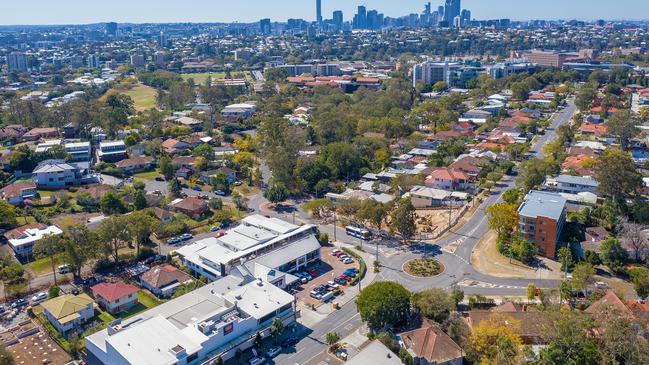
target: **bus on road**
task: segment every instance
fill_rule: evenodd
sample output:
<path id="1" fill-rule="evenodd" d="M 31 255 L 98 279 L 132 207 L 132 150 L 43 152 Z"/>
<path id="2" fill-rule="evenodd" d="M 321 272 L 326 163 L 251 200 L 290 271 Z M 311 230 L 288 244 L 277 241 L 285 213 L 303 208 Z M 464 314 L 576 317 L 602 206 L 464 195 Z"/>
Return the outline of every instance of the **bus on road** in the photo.
<path id="1" fill-rule="evenodd" d="M 371 234 L 369 230 L 361 228 L 351 226 L 347 226 L 346 229 L 346 233 L 350 236 L 362 239 L 363 240 L 370 240 L 371 238 Z"/>

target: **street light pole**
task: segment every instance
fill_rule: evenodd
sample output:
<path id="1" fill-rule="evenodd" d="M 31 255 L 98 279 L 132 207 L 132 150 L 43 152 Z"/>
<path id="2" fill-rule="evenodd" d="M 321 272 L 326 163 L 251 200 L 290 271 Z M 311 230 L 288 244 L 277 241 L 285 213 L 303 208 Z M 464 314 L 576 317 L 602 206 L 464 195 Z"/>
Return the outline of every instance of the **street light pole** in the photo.
<path id="1" fill-rule="evenodd" d="M 334 236 L 334 241 L 337 241 L 337 237 L 336 234 L 337 230 L 336 229 L 336 214 L 334 209 L 333 214 L 333 220 Z"/>

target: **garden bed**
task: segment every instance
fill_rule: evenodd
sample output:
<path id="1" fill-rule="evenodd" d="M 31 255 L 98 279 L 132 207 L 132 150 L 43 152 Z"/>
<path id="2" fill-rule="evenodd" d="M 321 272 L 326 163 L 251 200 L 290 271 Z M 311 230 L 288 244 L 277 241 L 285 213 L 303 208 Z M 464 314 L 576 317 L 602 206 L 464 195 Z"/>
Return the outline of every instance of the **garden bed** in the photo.
<path id="1" fill-rule="evenodd" d="M 420 277 L 432 277 L 436 276 L 440 274 L 444 271 L 444 266 L 438 261 L 431 258 L 418 258 L 406 262 L 403 266 L 404 271 L 408 274 L 413 276 Z"/>

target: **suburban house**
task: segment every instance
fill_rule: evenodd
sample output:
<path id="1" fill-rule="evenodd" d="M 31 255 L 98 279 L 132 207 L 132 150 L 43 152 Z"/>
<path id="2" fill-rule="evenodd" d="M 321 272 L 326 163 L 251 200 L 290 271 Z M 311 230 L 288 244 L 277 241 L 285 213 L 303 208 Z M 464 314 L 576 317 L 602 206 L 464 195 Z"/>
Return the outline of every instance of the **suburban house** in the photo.
<path id="1" fill-rule="evenodd" d="M 522 234 L 523 238 L 532 243 L 539 248 L 541 255 L 552 258 L 556 256 L 557 244 L 560 235 L 566 218 L 566 206 L 567 200 L 557 193 L 538 191 L 531 191 L 525 197 L 523 203 L 518 207 L 519 221 L 518 231 Z"/>
<path id="2" fill-rule="evenodd" d="M 138 157 L 128 158 L 120 161 L 116 163 L 116 167 L 125 173 L 132 173 L 150 170 L 152 168 L 153 158 L 146 156 L 136 156 Z"/>
<path id="3" fill-rule="evenodd" d="M 206 201 L 201 199 L 197 197 L 188 197 L 183 199 L 177 199 L 171 202 L 170 205 L 171 208 L 178 213 L 182 213 L 194 219 L 200 219 L 204 215 L 210 210 L 208 205 Z"/>
<path id="4" fill-rule="evenodd" d="M 468 197 L 468 194 L 463 192 L 458 192 L 432 188 L 420 186 L 414 186 L 409 193 L 411 202 L 415 208 L 420 209 L 439 207 L 448 205 L 450 203 L 455 205 L 464 203 Z"/>
<path id="5" fill-rule="evenodd" d="M 221 117 L 228 120 L 234 120 L 245 119 L 253 115 L 256 110 L 256 106 L 254 104 L 244 103 L 234 104 L 229 105 L 222 109 L 221 113 Z"/>
<path id="6" fill-rule="evenodd" d="M 227 167 L 221 167 L 220 169 L 207 171 L 200 174 L 200 179 L 207 184 L 211 184 L 213 178 L 215 178 L 219 173 L 223 173 L 225 175 L 226 179 L 229 183 L 233 183 L 237 180 L 236 176 L 236 172 L 232 169 Z"/>
<path id="7" fill-rule="evenodd" d="M 583 135 L 589 135 L 599 137 L 605 136 L 608 132 L 606 125 L 598 124 L 583 123 L 579 128 L 579 132 Z"/>
<path id="8" fill-rule="evenodd" d="M 401 333 L 397 336 L 403 341 L 403 345 L 413 359 L 413 365 L 463 365 L 464 352 L 446 333 L 425 319 L 420 328 Z"/>
<path id="9" fill-rule="evenodd" d="M 95 300 L 105 309 L 112 314 L 114 314 L 125 311 L 137 304 L 138 296 L 138 288 L 135 286 L 121 282 L 111 283 L 105 282 L 96 285 L 91 288 Z"/>
<path id="10" fill-rule="evenodd" d="M 68 186 L 80 185 L 82 182 L 83 175 L 80 169 L 77 165 L 60 160 L 45 160 L 38 164 L 32 173 L 32 179 L 39 188 L 62 188 Z"/>
<path id="11" fill-rule="evenodd" d="M 162 143 L 162 146 L 165 152 L 171 155 L 184 152 L 185 151 L 189 148 L 189 144 L 188 143 L 171 138 L 166 140 Z"/>
<path id="12" fill-rule="evenodd" d="M 594 178 L 587 176 L 584 177 L 568 175 L 559 175 L 556 177 L 547 179 L 544 185 L 544 188 L 551 191 L 562 193 L 576 194 L 585 192 L 596 193 L 599 183 Z"/>
<path id="13" fill-rule="evenodd" d="M 21 182 L 17 182 L 6 186 L 0 190 L 0 197 L 4 200 L 13 205 L 21 205 L 25 199 L 33 198 L 38 195 L 38 193 L 35 182 L 30 181 L 25 181 Z"/>
<path id="14" fill-rule="evenodd" d="M 57 128 L 47 127 L 38 128 L 34 128 L 30 130 L 22 135 L 22 139 L 26 141 L 36 141 L 42 138 L 53 138 L 58 137 L 59 133 Z"/>
<path id="15" fill-rule="evenodd" d="M 72 142 L 64 144 L 65 150 L 70 156 L 70 162 L 83 162 L 90 161 L 92 156 L 91 153 L 91 147 L 90 142 L 86 141 L 87 142 Z"/>
<path id="16" fill-rule="evenodd" d="M 126 147 L 124 141 L 121 140 L 117 141 L 106 141 L 100 142 L 97 151 L 97 157 L 99 161 L 106 162 L 114 162 L 119 161 L 128 157 Z"/>
<path id="17" fill-rule="evenodd" d="M 78 295 L 66 294 L 53 298 L 41 303 L 45 316 L 60 333 L 65 334 L 80 329 L 80 326 L 94 317 L 94 309 L 95 303 L 87 294 L 83 293 Z"/>
<path id="18" fill-rule="evenodd" d="M 153 214 L 162 222 L 167 222 L 171 221 L 173 217 L 173 213 L 159 207 L 154 207 L 153 210 Z"/>
<path id="19" fill-rule="evenodd" d="M 580 243 L 582 252 L 585 251 L 592 251 L 598 253 L 600 252 L 601 244 L 609 237 L 609 233 L 605 228 L 600 226 L 590 227 L 585 228 L 584 232 L 585 240 Z"/>
<path id="20" fill-rule="evenodd" d="M 178 118 L 175 122 L 179 125 L 183 126 L 188 127 L 194 131 L 197 131 L 202 129 L 203 121 L 193 118 L 185 116 L 186 117 L 182 117 Z"/>
<path id="21" fill-rule="evenodd" d="M 459 158 L 451 164 L 450 163 L 449 168 L 459 170 L 464 172 L 472 177 L 477 177 L 482 170 L 484 166 L 488 164 L 488 159 L 484 158 L 477 157 L 471 156 L 465 156 Z"/>
<path id="22" fill-rule="evenodd" d="M 171 297 L 175 293 L 178 286 L 191 282 L 193 278 L 184 272 L 169 264 L 163 264 L 152 268 L 140 276 L 140 282 L 142 286 L 150 291 L 157 296 L 163 298 Z"/>
<path id="23" fill-rule="evenodd" d="M 425 186 L 445 190 L 472 190 L 474 187 L 471 176 L 462 170 L 450 168 L 440 168 L 433 170 L 425 180 Z"/>
<path id="24" fill-rule="evenodd" d="M 24 226 L 15 228 L 5 233 L 4 236 L 17 256 L 24 258 L 31 256 L 33 252 L 33 246 L 40 240 L 49 235 L 58 235 L 64 232 L 58 227 L 54 225 L 47 225 L 43 223 L 34 223 Z"/>
<path id="25" fill-rule="evenodd" d="M 145 364 L 168 364 L 189 365 L 214 363 L 215 358 L 220 357 L 225 361 L 232 359 L 235 355 L 252 347 L 258 334 L 263 338 L 270 337 L 270 327 L 274 318 L 278 318 L 287 326 L 295 322 L 294 299 L 292 295 L 273 285 L 262 280 L 247 280 L 231 276 L 206 285 L 125 320 L 120 320 L 110 323 L 107 328 L 85 337 L 86 351 L 97 359 L 99 363 L 108 365 Z"/>

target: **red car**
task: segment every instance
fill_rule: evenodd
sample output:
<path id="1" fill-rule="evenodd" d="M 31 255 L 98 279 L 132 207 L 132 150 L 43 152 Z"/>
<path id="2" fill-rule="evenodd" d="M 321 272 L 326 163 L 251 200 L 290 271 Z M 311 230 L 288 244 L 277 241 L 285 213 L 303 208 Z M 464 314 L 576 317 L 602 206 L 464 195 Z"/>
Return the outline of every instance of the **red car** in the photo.
<path id="1" fill-rule="evenodd" d="M 345 252 L 341 251 L 339 252 L 338 252 L 334 255 L 337 257 L 341 257 L 339 256 L 345 255 Z"/>
<path id="2" fill-rule="evenodd" d="M 318 276 L 317 272 L 315 270 L 311 269 L 306 269 L 306 273 L 307 272 L 314 278 Z"/>
<path id="3" fill-rule="evenodd" d="M 342 274 L 338 277 L 340 277 L 347 281 L 351 281 L 353 279 L 347 275 L 343 274 Z"/>

